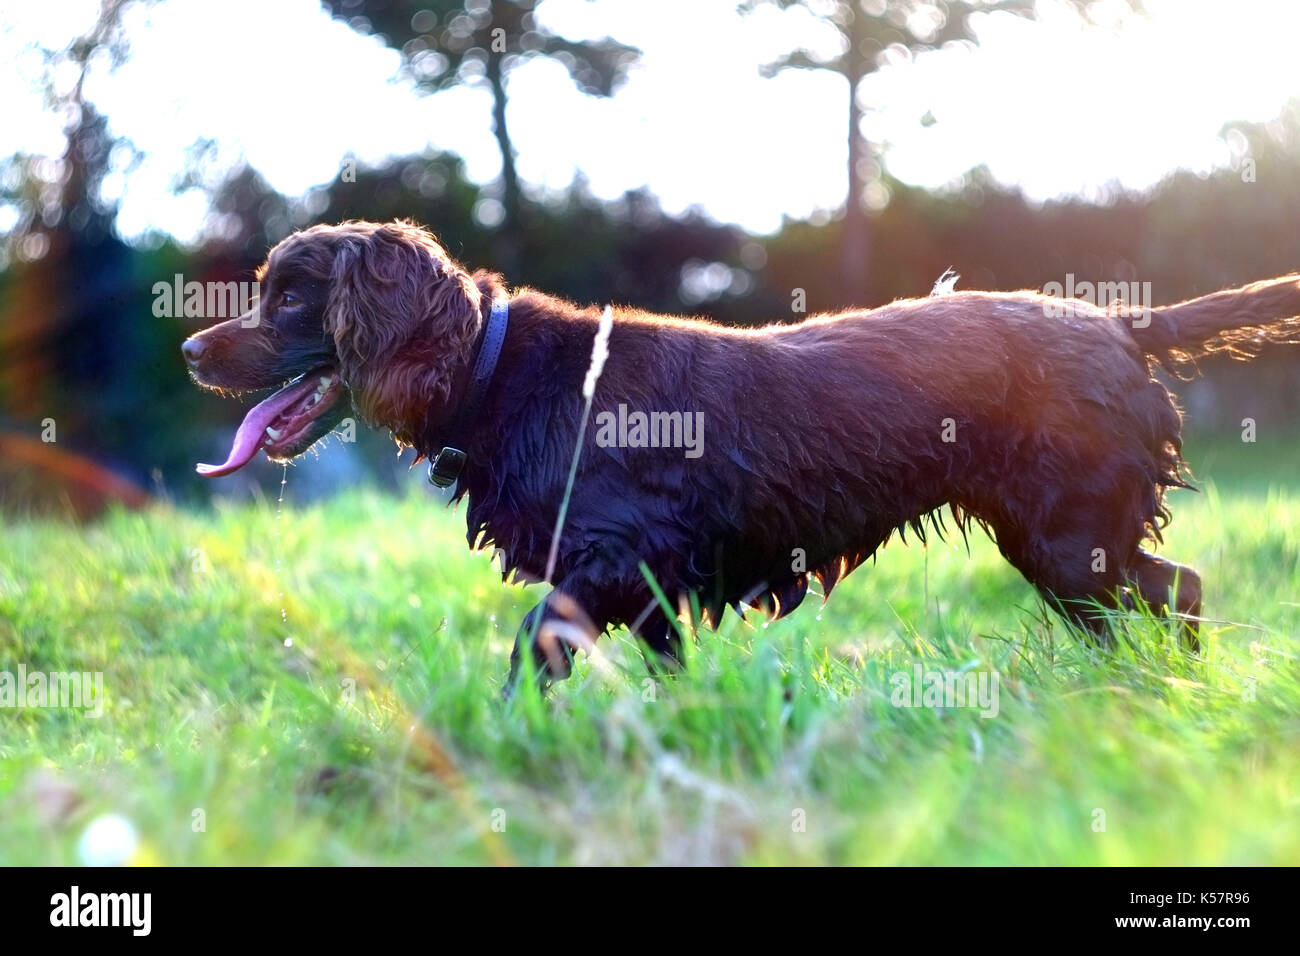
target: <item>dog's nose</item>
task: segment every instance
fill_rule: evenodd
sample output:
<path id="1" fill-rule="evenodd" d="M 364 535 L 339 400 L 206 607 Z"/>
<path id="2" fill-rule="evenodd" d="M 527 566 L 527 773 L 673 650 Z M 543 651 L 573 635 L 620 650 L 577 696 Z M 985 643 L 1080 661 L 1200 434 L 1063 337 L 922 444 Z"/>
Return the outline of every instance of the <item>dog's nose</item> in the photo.
<path id="1" fill-rule="evenodd" d="M 203 356 L 206 350 L 205 344 L 201 341 L 194 338 L 186 339 L 182 346 L 182 353 L 188 365 L 192 368 L 196 368 Z"/>

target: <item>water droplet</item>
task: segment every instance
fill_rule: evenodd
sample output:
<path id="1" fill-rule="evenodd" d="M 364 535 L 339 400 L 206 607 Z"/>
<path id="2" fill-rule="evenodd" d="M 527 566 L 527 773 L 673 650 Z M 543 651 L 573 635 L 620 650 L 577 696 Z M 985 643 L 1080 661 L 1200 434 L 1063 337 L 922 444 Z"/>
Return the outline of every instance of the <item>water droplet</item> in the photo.
<path id="1" fill-rule="evenodd" d="M 282 554 L 280 525 L 283 514 L 283 508 L 285 489 L 287 482 L 287 463 L 283 467 L 277 506 L 275 532 L 275 555 L 276 559 L 275 572 L 277 583 L 281 583 Z M 287 625 L 287 607 L 284 600 L 284 592 L 281 588 L 278 592 L 281 603 L 281 621 Z M 293 643 L 291 638 L 287 638 L 284 643 L 286 647 L 291 647 Z"/>

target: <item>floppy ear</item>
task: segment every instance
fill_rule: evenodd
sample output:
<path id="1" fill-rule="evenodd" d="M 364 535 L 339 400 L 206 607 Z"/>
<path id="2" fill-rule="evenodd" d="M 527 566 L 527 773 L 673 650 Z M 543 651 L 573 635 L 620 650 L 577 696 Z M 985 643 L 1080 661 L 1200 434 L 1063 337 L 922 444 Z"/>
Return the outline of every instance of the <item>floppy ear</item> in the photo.
<path id="1" fill-rule="evenodd" d="M 325 330 L 333 337 L 343 376 L 362 415 L 371 422 L 391 428 L 399 438 L 412 444 L 431 422 L 441 418 L 458 372 L 468 363 L 481 325 L 481 294 L 468 274 L 453 262 L 424 230 L 401 223 L 383 225 L 367 236 L 347 236 L 339 243 L 333 264 L 330 291 L 325 310 Z"/>

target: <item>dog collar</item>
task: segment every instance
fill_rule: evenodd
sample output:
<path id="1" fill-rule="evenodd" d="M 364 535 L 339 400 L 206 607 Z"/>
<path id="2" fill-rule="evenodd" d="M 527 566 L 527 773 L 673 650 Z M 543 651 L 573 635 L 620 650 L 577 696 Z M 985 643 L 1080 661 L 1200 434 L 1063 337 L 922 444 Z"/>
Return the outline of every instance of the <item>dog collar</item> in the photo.
<path id="1" fill-rule="evenodd" d="M 504 341 L 508 326 L 508 300 L 503 297 L 494 300 L 475 364 L 468 382 L 466 393 L 451 432 L 451 443 L 445 445 L 429 465 L 428 476 L 430 483 L 440 488 L 451 486 L 457 481 L 466 463 L 470 434 L 488 391 Z"/>

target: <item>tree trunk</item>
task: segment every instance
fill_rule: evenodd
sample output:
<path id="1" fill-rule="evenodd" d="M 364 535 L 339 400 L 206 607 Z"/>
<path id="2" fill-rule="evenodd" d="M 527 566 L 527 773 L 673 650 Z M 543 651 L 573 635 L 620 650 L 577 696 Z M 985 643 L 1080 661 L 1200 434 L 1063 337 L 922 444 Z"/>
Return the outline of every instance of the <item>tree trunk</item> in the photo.
<path id="1" fill-rule="evenodd" d="M 494 244 L 498 267 L 508 274 L 516 268 L 518 257 L 517 229 L 520 201 L 520 190 L 513 149 L 506 122 L 506 110 L 507 100 L 502 69 L 503 53 L 494 51 L 489 48 L 486 73 L 493 96 L 493 130 L 501 156 L 502 168 L 502 202 L 505 213 L 504 219 L 499 228 L 497 240 Z"/>
<path id="2" fill-rule="evenodd" d="M 848 29 L 849 48 L 845 56 L 845 74 L 849 85 L 848 172 L 848 191 L 844 216 L 841 255 L 842 285 L 846 305 L 866 305 L 869 258 L 869 216 L 863 204 L 863 183 L 859 166 L 866 153 L 859 128 L 863 113 L 856 98 L 860 83 L 865 73 L 863 44 L 867 37 L 865 15 L 854 9 Z"/>
<path id="3" fill-rule="evenodd" d="M 502 54 L 490 52 L 486 71 L 493 95 L 493 127 L 502 162 L 502 176 L 504 191 L 503 204 L 506 210 L 506 222 L 513 223 L 518 216 L 519 186 L 512 143 L 506 124 L 506 110 L 507 100 L 502 72 Z"/>

